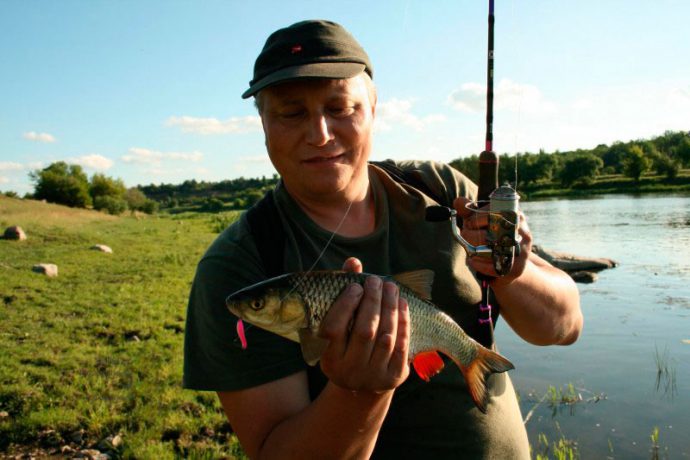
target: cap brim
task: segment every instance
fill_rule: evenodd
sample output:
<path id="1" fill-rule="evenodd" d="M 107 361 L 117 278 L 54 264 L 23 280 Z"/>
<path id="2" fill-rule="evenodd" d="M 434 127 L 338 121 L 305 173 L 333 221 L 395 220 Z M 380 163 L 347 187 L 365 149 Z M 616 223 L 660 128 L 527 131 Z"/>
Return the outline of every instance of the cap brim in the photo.
<path id="1" fill-rule="evenodd" d="M 277 71 L 263 78 L 252 85 L 242 95 L 243 100 L 253 96 L 262 89 L 276 84 L 293 80 L 306 79 L 326 78 L 331 79 L 344 79 L 351 78 L 359 74 L 365 70 L 366 66 L 360 63 L 344 62 L 330 62 L 326 63 L 315 63 L 289 67 Z"/>

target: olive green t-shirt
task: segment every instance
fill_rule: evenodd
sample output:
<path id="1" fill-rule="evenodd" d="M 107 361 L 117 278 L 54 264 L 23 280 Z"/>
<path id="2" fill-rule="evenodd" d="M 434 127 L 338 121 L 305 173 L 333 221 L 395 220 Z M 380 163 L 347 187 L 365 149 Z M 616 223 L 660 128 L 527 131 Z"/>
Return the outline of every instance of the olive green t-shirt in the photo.
<path id="1" fill-rule="evenodd" d="M 432 269 L 435 273 L 431 301 L 449 314 L 471 335 L 475 332 L 481 292 L 475 277 L 468 267 L 464 250 L 454 241 L 448 222 L 425 222 L 425 207 L 437 203 L 413 187 L 396 182 L 375 165 L 369 165 L 369 173 L 376 206 L 375 231 L 364 237 L 346 238 L 322 229 L 305 214 L 280 184 L 273 192 L 283 226 L 285 242 L 283 265 L 286 272 L 314 269 L 340 269 L 347 257 L 358 257 L 366 272 L 385 276 L 418 269 Z M 255 327 L 246 330 L 248 349 L 242 350 L 235 329 L 236 319 L 225 307 L 224 299 L 236 290 L 265 279 L 264 269 L 244 215 L 217 238 L 200 261 L 190 295 L 185 338 L 184 387 L 197 390 L 230 391 L 255 386 L 304 370 L 308 373 L 311 397 L 316 397 L 327 381 L 318 367 L 310 367 L 304 361 L 298 344 Z M 372 458 L 529 458 L 529 447 L 514 389 L 507 374 L 491 375 L 486 382 L 491 397 L 485 415 L 473 405 L 460 370 L 447 359 L 445 369 L 426 383 L 412 373 L 406 382 L 397 389 L 377 442 Z M 424 162 L 397 162 L 398 167 L 413 171 L 446 205 L 458 196 L 475 197 L 477 187 L 456 170 L 440 163 Z"/>

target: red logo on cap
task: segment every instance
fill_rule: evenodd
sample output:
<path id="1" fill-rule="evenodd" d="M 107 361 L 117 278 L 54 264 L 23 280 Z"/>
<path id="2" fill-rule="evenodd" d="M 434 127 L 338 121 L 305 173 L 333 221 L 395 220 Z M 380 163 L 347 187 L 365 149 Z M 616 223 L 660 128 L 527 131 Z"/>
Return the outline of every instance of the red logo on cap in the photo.
<path id="1" fill-rule="evenodd" d="M 299 44 L 292 46 L 291 51 L 292 54 L 296 54 L 301 52 L 302 50 L 302 46 Z"/>

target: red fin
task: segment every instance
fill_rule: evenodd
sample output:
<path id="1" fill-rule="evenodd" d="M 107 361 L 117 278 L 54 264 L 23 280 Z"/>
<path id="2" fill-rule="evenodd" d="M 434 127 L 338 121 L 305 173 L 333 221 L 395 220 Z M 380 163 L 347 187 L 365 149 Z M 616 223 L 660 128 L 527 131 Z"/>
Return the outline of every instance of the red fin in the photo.
<path id="1" fill-rule="evenodd" d="M 458 364 L 466 380 L 471 397 L 480 411 L 486 413 L 489 396 L 486 390 L 486 380 L 487 376 L 493 373 L 500 373 L 515 368 L 507 359 L 496 353 L 483 347 L 478 347 L 475 359 L 466 367 L 464 367 Z"/>
<path id="2" fill-rule="evenodd" d="M 444 366 L 444 362 L 438 353 L 434 351 L 423 352 L 416 355 L 413 361 L 413 366 L 419 377 L 426 381 L 429 381 L 431 377 L 440 372 Z"/>

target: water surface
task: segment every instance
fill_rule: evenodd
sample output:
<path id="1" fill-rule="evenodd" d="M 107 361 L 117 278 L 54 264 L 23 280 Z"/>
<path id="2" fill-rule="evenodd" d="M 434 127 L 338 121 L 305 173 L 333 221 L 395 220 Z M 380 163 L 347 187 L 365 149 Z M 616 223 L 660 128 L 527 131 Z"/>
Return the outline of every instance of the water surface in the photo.
<path id="1" fill-rule="evenodd" d="M 550 386 L 561 387 L 572 383 L 586 400 L 572 406 L 551 407 L 546 400 L 537 407 L 527 425 L 531 444 L 536 445 L 538 433 L 545 433 L 551 441 L 562 435 L 577 442 L 582 458 L 651 458 L 651 432 L 658 426 L 661 458 L 690 458 L 690 342 L 690 292 L 690 196 L 631 196 L 627 195 L 574 200 L 554 200 L 522 203 L 536 242 L 548 249 L 595 257 L 607 257 L 618 261 L 619 267 L 599 272 L 599 279 L 593 284 L 578 284 L 586 326 L 578 342 L 568 347 L 538 347 L 523 342 L 501 321 L 496 332 L 500 349 L 517 367 L 511 374 L 521 398 L 523 416 L 532 410 Z M 658 364 L 668 370 L 657 385 Z M 604 400 L 585 402 L 597 395 L 604 395 Z"/>

